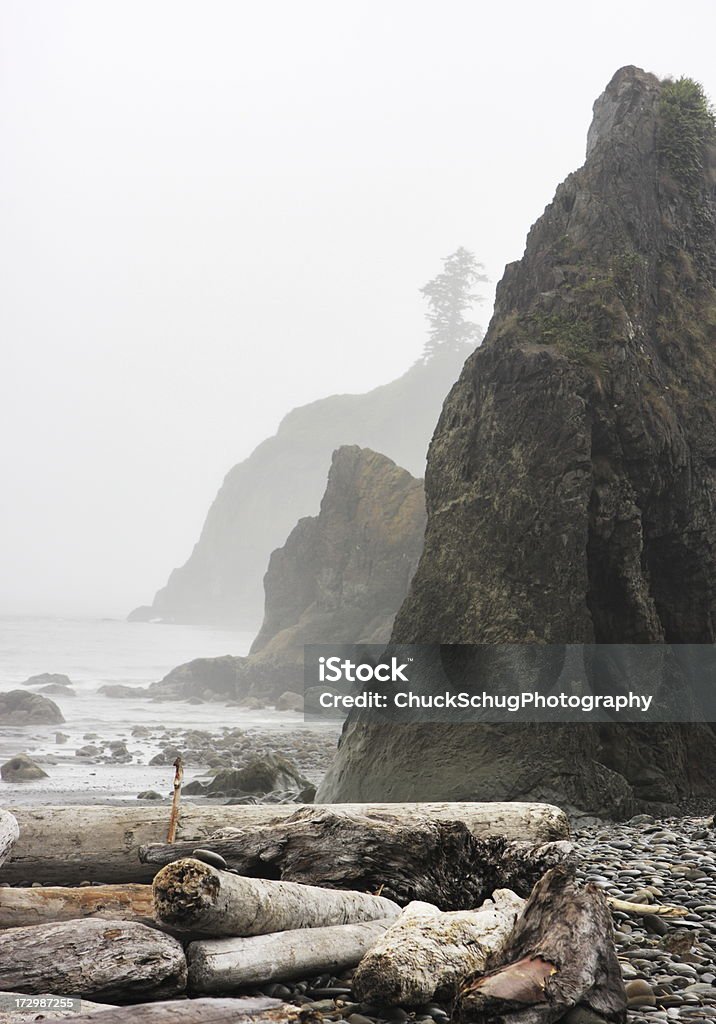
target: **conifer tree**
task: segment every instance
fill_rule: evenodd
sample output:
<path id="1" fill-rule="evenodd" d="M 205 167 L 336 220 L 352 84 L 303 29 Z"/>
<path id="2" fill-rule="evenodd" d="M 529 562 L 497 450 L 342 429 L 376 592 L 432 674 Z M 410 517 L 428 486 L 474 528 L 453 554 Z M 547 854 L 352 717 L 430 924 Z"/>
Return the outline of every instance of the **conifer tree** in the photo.
<path id="1" fill-rule="evenodd" d="M 484 268 L 476 259 L 474 254 L 461 246 L 444 260 L 444 270 L 420 290 L 428 302 L 429 336 L 423 351 L 423 358 L 427 361 L 441 352 L 456 352 L 479 343 L 482 338 L 482 331 L 479 325 L 466 319 L 464 315 L 475 303 L 483 301 L 482 296 L 474 290 L 475 285 L 486 282 L 487 278 L 482 272 Z"/>

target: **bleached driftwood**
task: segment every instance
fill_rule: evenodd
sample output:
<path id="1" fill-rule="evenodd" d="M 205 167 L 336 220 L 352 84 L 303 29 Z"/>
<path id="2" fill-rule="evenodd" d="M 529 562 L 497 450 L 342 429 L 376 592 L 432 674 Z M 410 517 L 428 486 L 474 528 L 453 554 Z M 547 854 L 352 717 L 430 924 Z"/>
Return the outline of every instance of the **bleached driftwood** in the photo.
<path id="1" fill-rule="evenodd" d="M 383 894 L 403 905 L 414 899 L 432 903 L 444 910 L 471 909 L 481 904 L 497 887 L 506 887 L 526 897 L 545 872 L 570 854 L 572 845 L 563 840 L 538 846 L 507 841 L 504 837 L 476 838 L 463 821 L 439 821 L 419 819 L 409 822 L 397 816 L 340 812 L 324 807 L 302 809 L 284 819 L 261 825 L 247 825 L 241 829 L 226 828 L 204 842 L 240 874 L 338 888 L 374 892 L 380 888 Z M 159 866 L 192 854 L 194 843 L 175 843 L 141 847 L 140 858 Z"/>
<path id="2" fill-rule="evenodd" d="M 93 1012 L 83 1017 L 83 1024 L 142 1024 L 288 1024 L 299 1019 L 301 1008 L 272 999 L 262 998 L 200 998 L 191 1000 L 154 1002 L 124 1007 L 115 1007 L 104 1010 L 101 1014 Z M 51 1017 L 43 1019 L 43 1024 L 51 1024 L 60 1018 Z"/>
<path id="3" fill-rule="evenodd" d="M 19 826 L 17 820 L 13 814 L 7 811 L 0 809 L 0 865 L 3 864 L 10 854 L 19 836 Z"/>
<path id="4" fill-rule="evenodd" d="M 6 992 L 2 994 L 9 1000 L 18 999 L 17 1007 L 6 1011 L 0 1011 L 0 1024 L 26 1024 L 37 1021 L 41 1015 L 44 1024 L 50 1018 L 55 1021 L 63 1020 L 68 1017 L 85 1016 L 94 1012 L 114 1008 L 109 1004 L 99 1003 L 83 999 L 80 1002 L 79 1007 L 71 1009 L 59 1009 L 61 1002 L 65 997 L 47 993 Z M 32 1000 L 36 1002 L 35 1008 L 23 1005 L 24 1000 Z M 44 1008 L 38 1001 L 44 1000 L 48 1008 Z"/>
<path id="5" fill-rule="evenodd" d="M 622 900 L 615 897 L 611 897 L 607 896 L 607 902 L 612 909 L 615 910 L 639 916 L 647 915 L 652 915 L 670 918 L 681 918 L 690 912 L 687 908 L 673 905 L 651 904 L 640 904 Z"/>
<path id="6" fill-rule="evenodd" d="M 108 886 L 66 887 L 0 888 L 0 929 L 30 926 L 89 917 L 140 921 L 146 924 L 153 924 L 153 903 L 151 886 L 132 883 L 124 885 Z"/>
<path id="7" fill-rule="evenodd" d="M 284 981 L 324 973 L 333 974 L 356 965 L 392 922 L 387 920 L 281 932 L 244 938 L 210 939 L 191 942 L 187 949 L 190 991 L 199 994 L 227 994 L 243 987 L 275 981 Z"/>
<path id="8" fill-rule="evenodd" d="M 139 923 L 115 920 L 82 919 L 53 924 L 11 929 L 0 933 L 0 991 L 20 991 L 31 993 L 54 991 L 73 996 L 90 997 L 109 1002 L 138 1002 L 169 997 L 183 992 L 186 986 L 187 968 L 182 946 L 175 938 Z"/>
<path id="9" fill-rule="evenodd" d="M 84 880 L 106 883 L 151 881 L 156 869 L 153 865 L 139 863 L 138 852 L 140 846 L 163 841 L 166 835 L 166 810 L 147 806 L 133 808 L 73 805 L 69 806 L 21 807 L 13 811 L 20 825 L 20 836 L 3 870 L 2 878 L 12 883 L 24 881 L 63 885 L 79 883 Z M 395 816 L 407 823 L 417 820 L 455 820 L 464 822 L 473 834 L 480 837 L 504 835 L 509 839 L 540 843 L 566 838 L 570 832 L 564 812 L 551 805 L 523 803 L 412 803 L 404 804 L 325 805 L 330 809 L 356 814 L 376 812 Z M 176 839 L 196 841 L 196 846 L 203 846 L 205 838 L 225 826 L 245 827 L 287 817 L 296 811 L 296 805 L 193 806 L 184 802 Z"/>
<path id="10" fill-rule="evenodd" d="M 451 1002 L 455 995 L 457 982 L 469 973 L 484 970 L 489 956 L 499 952 L 504 946 L 526 902 L 509 890 L 498 890 L 479 909 L 472 911 L 441 912 L 431 904 L 413 902 L 406 907 L 400 918 L 391 925 L 361 961 L 353 977 L 353 993 L 361 1001 L 382 1005 L 400 1005 L 413 1006 L 427 1003 L 434 999 Z"/>
<path id="11" fill-rule="evenodd" d="M 580 888 L 569 872 L 559 867 L 551 870 L 536 886 L 503 951 L 494 959 L 491 971 L 469 975 L 461 982 L 453 1011 L 453 1020 L 473 1024 L 490 1024 L 497 1021 L 522 1021 L 526 1024 L 554 1024 L 576 1005 L 590 1011 L 599 1019 L 619 1024 L 626 1021 L 626 994 L 615 947 L 611 913 L 603 893 L 592 883 Z"/>
<path id="12" fill-rule="evenodd" d="M 197 859 L 185 858 L 167 865 L 156 876 L 153 883 L 155 916 L 158 921 L 177 930 L 205 936 L 252 936 L 295 929 L 304 929 L 382 919 L 396 919 L 400 913 L 400 906 L 385 898 L 360 892 L 325 889 L 308 885 L 246 877 L 220 870 Z"/>

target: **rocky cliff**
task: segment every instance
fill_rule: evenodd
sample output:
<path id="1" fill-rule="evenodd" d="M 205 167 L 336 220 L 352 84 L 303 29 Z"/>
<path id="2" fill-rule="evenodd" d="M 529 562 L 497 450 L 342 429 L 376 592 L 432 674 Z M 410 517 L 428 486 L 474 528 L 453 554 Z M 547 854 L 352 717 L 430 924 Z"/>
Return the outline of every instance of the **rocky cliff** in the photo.
<path id="1" fill-rule="evenodd" d="M 713 644 L 716 613 L 716 402 L 716 136 L 711 113 L 696 83 L 663 81 L 629 66 L 619 70 L 595 105 L 584 167 L 568 177 L 528 236 L 524 257 L 506 268 L 485 342 L 470 358 L 445 403 L 429 453 L 426 480 L 428 519 L 425 548 L 413 585 L 395 621 L 394 639 L 404 642 L 484 643 Z M 542 798 L 602 814 L 627 815 L 638 807 L 670 808 L 694 794 L 714 792 L 716 742 L 709 726 L 484 726 L 372 731 L 356 716 L 348 723 L 336 762 L 319 794 L 320 800 L 407 799 L 416 794 L 413 764 L 427 765 L 419 780 L 421 799 Z M 430 678 L 416 681 L 429 691 Z"/>
<path id="2" fill-rule="evenodd" d="M 260 625 L 263 606 L 262 579 L 272 550 L 283 544 L 298 518 L 317 513 L 333 451 L 342 445 L 355 444 L 385 453 L 416 476 L 423 477 L 427 448 L 444 399 L 471 349 L 466 346 L 463 352 L 441 352 L 426 362 L 418 362 L 399 379 L 364 394 L 335 395 L 294 410 L 284 418 L 276 435 L 263 442 L 249 457 L 229 472 L 210 510 L 199 540 L 185 565 L 173 571 L 167 585 L 157 593 L 152 605 L 136 609 L 129 618 L 138 620 L 159 619 L 164 621 L 220 624 L 249 629 Z"/>
<path id="3" fill-rule="evenodd" d="M 334 453 L 318 516 L 300 519 L 283 546 L 272 553 L 265 577 L 265 617 L 248 658 L 201 659 L 178 668 L 151 688 L 154 693 L 181 697 L 198 696 L 207 691 L 237 697 L 274 697 L 287 690 L 303 692 L 303 644 L 354 642 L 381 643 L 389 640 L 394 617 L 407 592 L 422 549 L 425 521 L 423 484 L 382 454 L 355 446 L 343 446 Z"/>

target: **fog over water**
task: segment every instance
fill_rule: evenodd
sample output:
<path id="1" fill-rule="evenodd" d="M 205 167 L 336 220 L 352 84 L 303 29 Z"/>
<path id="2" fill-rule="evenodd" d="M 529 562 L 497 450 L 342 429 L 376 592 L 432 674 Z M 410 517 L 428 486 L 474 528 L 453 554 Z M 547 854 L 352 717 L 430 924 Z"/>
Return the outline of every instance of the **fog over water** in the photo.
<path id="1" fill-rule="evenodd" d="M 0 460 L 0 613 L 121 615 L 153 594 L 173 567 L 185 561 L 224 473 L 276 427 L 289 408 L 336 391 L 360 391 L 392 379 L 419 356 L 424 340 L 424 308 L 417 289 L 439 271 L 441 259 L 461 244 L 476 252 L 493 283 L 522 252 L 526 231 L 553 195 L 555 185 L 582 162 L 592 103 L 618 67 L 632 62 L 660 75 L 692 75 L 716 98 L 713 52 L 716 8 L 712 1 L 604 3 L 581 9 L 568 2 L 485 4 L 470 2 L 277 2 L 154 0 L 0 0 L 0 298 L 2 454 Z M 490 296 L 477 317 L 488 323 Z"/>

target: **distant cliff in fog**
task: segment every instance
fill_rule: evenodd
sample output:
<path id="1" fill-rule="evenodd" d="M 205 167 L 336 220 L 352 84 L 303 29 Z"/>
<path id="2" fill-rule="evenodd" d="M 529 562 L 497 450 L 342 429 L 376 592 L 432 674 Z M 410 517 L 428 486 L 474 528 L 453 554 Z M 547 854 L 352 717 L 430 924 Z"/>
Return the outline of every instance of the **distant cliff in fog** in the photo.
<path id="1" fill-rule="evenodd" d="M 138 607 L 131 615 L 131 619 L 228 625 L 248 629 L 260 625 L 263 611 L 263 580 L 272 550 L 282 545 L 299 518 L 317 514 L 334 450 L 343 445 L 357 445 L 382 452 L 417 477 L 424 475 L 426 452 L 445 397 L 458 375 L 471 347 L 465 346 L 463 352 L 440 351 L 426 362 L 417 362 L 401 377 L 364 394 L 334 395 L 293 410 L 283 419 L 276 434 L 260 444 L 248 458 L 230 470 L 209 511 L 200 537 L 185 565 L 173 571 L 166 585 L 158 591 L 151 606 Z"/>

